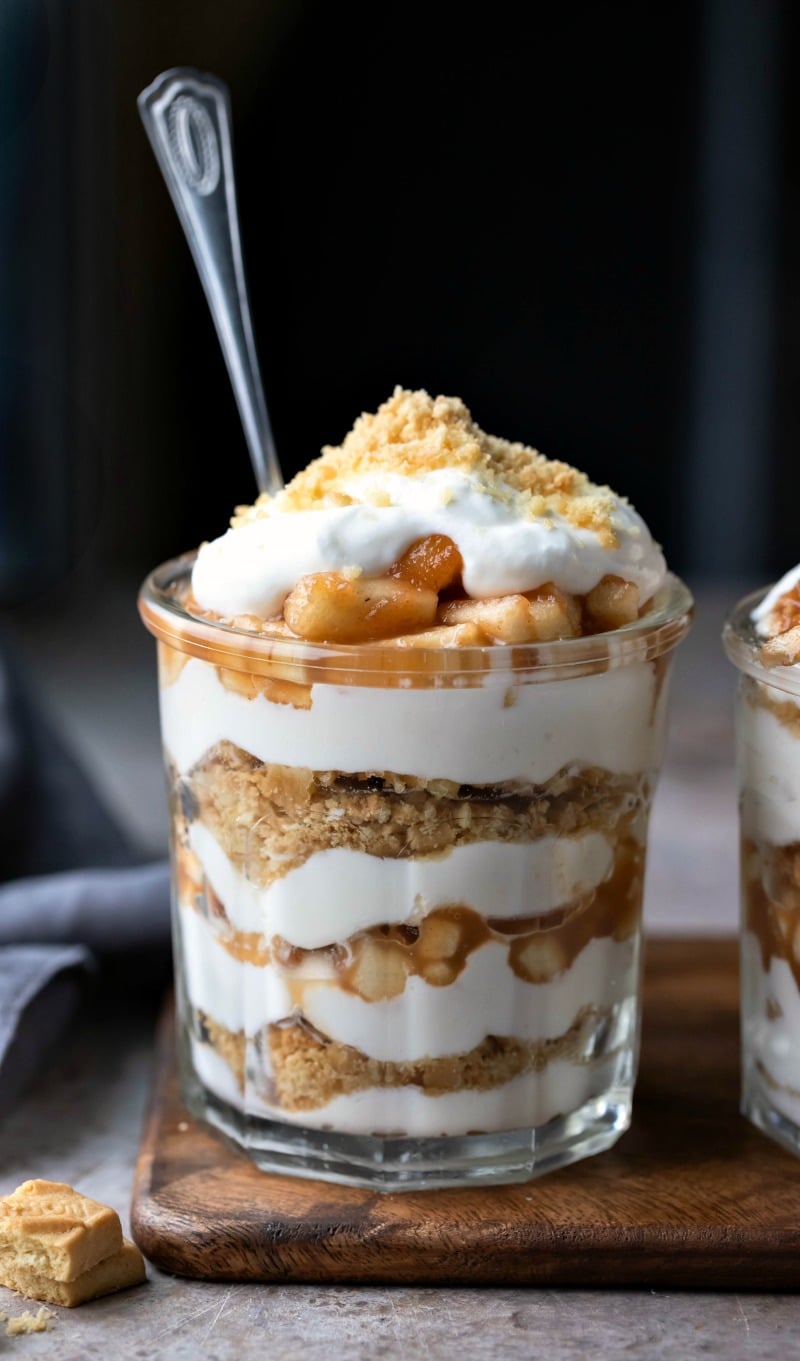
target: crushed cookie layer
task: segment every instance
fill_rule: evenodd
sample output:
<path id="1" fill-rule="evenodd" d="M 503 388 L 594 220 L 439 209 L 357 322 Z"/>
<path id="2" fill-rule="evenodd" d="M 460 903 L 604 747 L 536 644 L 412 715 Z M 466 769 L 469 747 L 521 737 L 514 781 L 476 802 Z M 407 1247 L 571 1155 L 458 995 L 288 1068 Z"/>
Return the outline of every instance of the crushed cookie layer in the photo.
<path id="1" fill-rule="evenodd" d="M 243 1030 L 236 1032 L 227 1029 L 203 1011 L 197 1009 L 195 1014 L 200 1043 L 207 1043 L 230 1068 L 240 1092 L 244 1092 L 246 1065 L 246 1037 Z"/>
<path id="2" fill-rule="evenodd" d="M 283 1109 L 295 1112 L 318 1109 L 336 1098 L 372 1088 L 416 1087 L 431 1097 L 466 1090 L 486 1091 L 501 1086 L 525 1073 L 541 1072 L 555 1059 L 586 1064 L 585 1054 L 591 1037 L 606 1013 L 589 1005 L 581 1009 L 565 1034 L 548 1040 L 526 1041 L 511 1037 L 488 1036 L 469 1052 L 408 1062 L 396 1062 L 372 1059 L 356 1048 L 327 1038 L 299 1017 L 266 1027 L 265 1040 L 271 1069 L 270 1098 Z M 241 1091 L 245 1040 L 243 1033 L 230 1033 L 203 1013 L 196 1013 L 203 1038 L 232 1069 Z"/>
<path id="3" fill-rule="evenodd" d="M 515 781 L 492 785 L 464 785 L 447 779 L 427 780 L 390 772 L 318 771 L 263 762 L 225 740 L 215 748 L 180 786 L 184 814 L 189 822 L 197 818 L 209 828 L 234 866 L 263 888 L 321 850 L 346 847 L 380 857 L 401 858 L 442 853 L 455 846 L 482 841 L 526 842 L 552 833 L 567 835 L 590 830 L 610 834 L 635 810 L 647 807 L 650 786 L 646 777 L 613 775 L 598 768 L 564 769 L 541 786 Z"/>

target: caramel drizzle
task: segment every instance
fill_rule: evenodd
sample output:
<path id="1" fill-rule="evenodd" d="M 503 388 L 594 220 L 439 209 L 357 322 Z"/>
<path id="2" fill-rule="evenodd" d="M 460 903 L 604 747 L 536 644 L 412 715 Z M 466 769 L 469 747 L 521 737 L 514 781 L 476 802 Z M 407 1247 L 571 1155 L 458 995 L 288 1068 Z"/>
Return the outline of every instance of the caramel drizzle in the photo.
<path id="1" fill-rule="evenodd" d="M 796 983 L 800 990 L 800 842 L 784 847 L 743 838 L 741 848 L 744 927 L 755 936 L 759 943 L 763 970 L 768 973 L 772 958 L 783 960 L 789 965 Z"/>
<path id="2" fill-rule="evenodd" d="M 178 679 L 186 665 L 191 659 L 189 654 L 169 646 L 160 639 L 157 642 L 158 674 L 160 688 L 164 689 L 175 683 Z"/>
<path id="3" fill-rule="evenodd" d="M 790 698 L 775 698 L 775 691 L 764 683 L 756 681 L 751 677 L 743 676 L 741 680 L 741 694 L 752 708 L 760 708 L 769 712 L 796 738 L 800 738 L 800 705 Z"/>
<path id="4" fill-rule="evenodd" d="M 631 833 L 619 840 L 612 872 L 601 886 L 549 914 L 511 918 L 487 918 L 466 904 L 450 904 L 435 908 L 419 922 L 376 926 L 343 942 L 314 950 L 302 949 L 275 935 L 271 941 L 260 934 L 234 930 L 222 904 L 207 882 L 204 889 L 190 880 L 190 892 L 178 901 L 198 909 L 212 925 L 218 944 L 237 960 L 260 968 L 272 963 L 286 978 L 294 1007 L 302 1011 L 304 988 L 333 980 L 338 988 L 371 1002 L 402 994 L 408 976 L 422 976 L 431 986 L 448 986 L 463 972 L 471 955 L 490 940 L 508 945 L 509 966 L 519 979 L 535 984 L 545 982 L 566 970 L 591 940 L 612 937 L 619 942 L 633 935 L 639 924 L 643 883 L 644 849 Z"/>

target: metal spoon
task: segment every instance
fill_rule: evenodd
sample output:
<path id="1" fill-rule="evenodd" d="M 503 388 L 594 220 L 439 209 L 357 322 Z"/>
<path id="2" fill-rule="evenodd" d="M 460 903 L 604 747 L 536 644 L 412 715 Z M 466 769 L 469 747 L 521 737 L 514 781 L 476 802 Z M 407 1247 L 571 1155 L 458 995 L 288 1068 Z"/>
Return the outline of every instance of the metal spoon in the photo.
<path id="1" fill-rule="evenodd" d="M 137 98 L 139 112 L 187 238 L 208 301 L 230 377 L 259 490 L 273 495 L 284 486 L 265 400 L 256 352 L 246 286 L 236 204 L 231 134 L 231 110 L 229 88 L 215 76 L 187 68 L 174 68 L 159 75 Z"/>

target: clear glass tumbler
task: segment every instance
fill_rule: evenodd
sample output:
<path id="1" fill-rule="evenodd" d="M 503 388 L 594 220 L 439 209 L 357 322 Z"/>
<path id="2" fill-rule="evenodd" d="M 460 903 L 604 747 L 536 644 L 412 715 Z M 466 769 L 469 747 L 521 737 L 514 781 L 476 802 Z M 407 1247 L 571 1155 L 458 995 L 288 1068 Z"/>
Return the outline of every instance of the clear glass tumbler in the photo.
<path id="1" fill-rule="evenodd" d="M 742 1112 L 759 1128 L 795 1153 L 800 1153 L 800 667 L 765 667 L 758 657 L 763 640 L 756 635 L 750 615 L 766 592 L 760 591 L 743 599 L 733 610 L 725 626 L 723 640 L 728 656 L 740 671 L 736 710 L 741 839 L 741 954 Z"/>
<path id="2" fill-rule="evenodd" d="M 638 1050 L 641 904 L 649 804 L 663 749 L 671 652 L 689 628 L 691 597 L 672 577 L 645 618 L 610 634 L 524 647 L 315 646 L 279 632 L 270 637 L 192 616 L 183 606 L 192 560 L 187 557 L 156 570 L 141 589 L 141 616 L 158 641 L 162 729 L 171 805 L 176 977 L 183 1091 L 189 1109 L 231 1135 L 265 1169 L 390 1189 L 520 1180 L 608 1148 L 629 1124 Z"/>

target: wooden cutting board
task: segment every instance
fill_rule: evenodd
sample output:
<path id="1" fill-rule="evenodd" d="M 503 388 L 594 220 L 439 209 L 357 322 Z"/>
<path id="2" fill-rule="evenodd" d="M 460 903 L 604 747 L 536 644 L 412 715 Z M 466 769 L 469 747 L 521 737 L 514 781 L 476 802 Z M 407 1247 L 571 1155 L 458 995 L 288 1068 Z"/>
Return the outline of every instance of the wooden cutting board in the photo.
<path id="1" fill-rule="evenodd" d="M 549 1284 L 756 1289 L 800 1287 L 800 1162 L 762 1136 L 738 1114 L 739 1065 L 737 959 L 734 941 L 651 941 L 647 953 L 643 1046 L 632 1128 L 611 1151 L 524 1185 L 388 1194 L 262 1173 L 183 1109 L 178 1096 L 171 1007 L 162 1021 L 153 1094 L 138 1163 L 132 1209 L 133 1237 L 155 1266 L 176 1274 L 217 1280 L 510 1285 Z"/>

